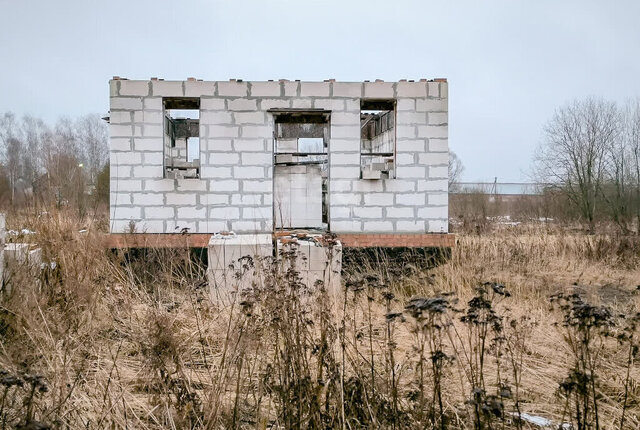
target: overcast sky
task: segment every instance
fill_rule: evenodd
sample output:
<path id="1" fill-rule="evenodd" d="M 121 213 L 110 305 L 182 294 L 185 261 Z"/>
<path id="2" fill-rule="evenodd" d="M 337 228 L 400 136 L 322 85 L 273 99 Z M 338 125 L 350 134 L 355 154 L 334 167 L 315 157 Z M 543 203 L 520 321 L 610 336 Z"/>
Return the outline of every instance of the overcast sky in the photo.
<path id="1" fill-rule="evenodd" d="M 160 78 L 181 80 L 191 76 L 208 80 L 327 79 L 350 80 L 448 78 L 450 99 L 449 134 L 451 148 L 459 154 L 466 168 L 464 180 L 526 181 L 533 150 L 542 137 L 541 129 L 556 107 L 578 97 L 599 96 L 620 101 L 640 95 L 640 1 L 544 0 L 511 1 L 343 0 L 184 1 L 0 0 L 0 113 L 9 110 L 19 114 L 30 113 L 53 123 L 59 115 L 74 116 L 108 111 L 108 80 L 114 75 L 136 79 Z"/>

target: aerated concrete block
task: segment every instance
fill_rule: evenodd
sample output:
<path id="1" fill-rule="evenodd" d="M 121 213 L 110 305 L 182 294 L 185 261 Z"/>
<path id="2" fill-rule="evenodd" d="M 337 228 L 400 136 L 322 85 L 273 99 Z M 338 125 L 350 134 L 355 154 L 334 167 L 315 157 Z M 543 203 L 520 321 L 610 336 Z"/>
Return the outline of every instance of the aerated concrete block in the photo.
<path id="1" fill-rule="evenodd" d="M 41 248 L 34 247 L 34 245 L 27 243 L 8 243 L 4 245 L 4 260 L 8 263 L 18 263 L 27 264 L 35 266 L 39 266 L 42 261 L 42 252 Z"/>
<path id="2" fill-rule="evenodd" d="M 260 260 L 271 256 L 273 252 L 272 238 L 270 234 L 240 235 L 222 233 L 213 235 L 208 243 L 208 258 L 209 266 L 207 271 L 211 290 L 213 295 L 228 293 L 237 289 L 239 290 L 250 287 L 253 283 L 262 281 L 264 274 L 264 268 Z M 243 263 L 242 258 L 247 256 L 252 258 L 254 267 L 245 269 L 242 267 Z M 244 273 L 239 279 L 236 273 Z"/>
<path id="3" fill-rule="evenodd" d="M 300 277 L 302 283 L 309 289 L 315 289 L 318 281 L 322 281 L 324 285 L 329 292 L 338 293 L 341 288 L 342 246 L 339 241 L 330 244 L 323 242 L 322 235 L 309 235 L 308 238 L 302 239 L 280 238 L 276 244 L 276 250 L 277 256 L 284 265 L 282 269 L 287 271 L 291 264 L 295 264 L 295 269 Z M 285 252 L 292 252 L 294 258 L 293 262 L 284 261 L 283 256 Z"/>

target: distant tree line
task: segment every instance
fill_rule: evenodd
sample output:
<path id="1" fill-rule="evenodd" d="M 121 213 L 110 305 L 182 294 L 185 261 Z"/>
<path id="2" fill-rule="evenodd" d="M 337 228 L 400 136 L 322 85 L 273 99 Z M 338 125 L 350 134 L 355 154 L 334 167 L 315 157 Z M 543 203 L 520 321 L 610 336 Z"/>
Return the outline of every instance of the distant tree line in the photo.
<path id="1" fill-rule="evenodd" d="M 598 98 L 577 100 L 558 109 L 545 127 L 544 138 L 535 155 L 535 171 L 539 182 L 552 183 L 551 191 L 560 192 L 565 196 L 578 215 L 588 226 L 589 230 L 594 231 L 596 222 L 604 220 L 612 221 L 624 232 L 630 231 L 634 225 L 640 225 L 640 99 L 629 101 L 624 105 Z"/>
<path id="2" fill-rule="evenodd" d="M 49 125 L 39 118 L 29 115 L 19 118 L 10 111 L 0 115 L 0 203 L 16 205 L 34 200 L 61 205 L 73 205 L 83 212 L 89 203 L 108 202 L 108 182 L 109 178 L 108 165 L 108 126 L 98 115 L 87 115 L 74 119 L 62 117 L 53 125 Z"/>

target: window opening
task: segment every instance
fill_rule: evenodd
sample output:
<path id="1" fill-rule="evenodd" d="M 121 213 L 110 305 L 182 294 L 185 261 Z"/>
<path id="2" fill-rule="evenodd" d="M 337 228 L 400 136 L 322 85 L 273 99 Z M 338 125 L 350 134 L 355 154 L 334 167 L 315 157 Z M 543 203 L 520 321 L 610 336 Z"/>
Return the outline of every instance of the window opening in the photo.
<path id="1" fill-rule="evenodd" d="M 395 127 L 396 123 L 395 100 L 361 100 L 361 152 L 360 162 L 362 179 L 380 179 L 393 178 L 395 174 L 396 134 Z"/>
<path id="2" fill-rule="evenodd" d="M 195 179 L 200 178 L 200 153 L 199 122 L 199 111 L 200 103 L 198 98 L 163 98 L 164 114 L 164 172 L 165 178 L 180 179 Z"/>

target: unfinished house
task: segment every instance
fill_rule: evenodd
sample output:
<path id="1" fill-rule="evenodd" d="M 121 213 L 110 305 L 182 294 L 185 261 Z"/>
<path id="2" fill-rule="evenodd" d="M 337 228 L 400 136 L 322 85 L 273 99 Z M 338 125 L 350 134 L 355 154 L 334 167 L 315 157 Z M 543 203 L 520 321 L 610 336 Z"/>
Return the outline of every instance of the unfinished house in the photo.
<path id="1" fill-rule="evenodd" d="M 454 241 L 448 233 L 448 85 L 445 79 L 391 82 L 334 82 L 268 81 L 264 82 L 187 80 L 181 81 L 114 79 L 110 81 L 111 187 L 110 223 L 113 240 L 121 240 L 120 233 L 137 232 L 140 243 L 171 243 L 176 233 L 189 233 L 192 246 L 208 246 L 210 240 L 231 235 L 257 237 L 260 244 L 292 232 L 321 235 L 330 232 L 337 234 L 343 246 L 378 246 L 449 247 Z"/>

